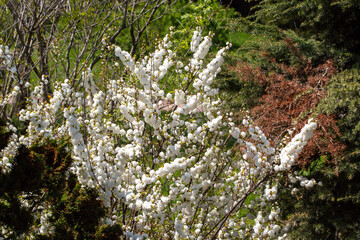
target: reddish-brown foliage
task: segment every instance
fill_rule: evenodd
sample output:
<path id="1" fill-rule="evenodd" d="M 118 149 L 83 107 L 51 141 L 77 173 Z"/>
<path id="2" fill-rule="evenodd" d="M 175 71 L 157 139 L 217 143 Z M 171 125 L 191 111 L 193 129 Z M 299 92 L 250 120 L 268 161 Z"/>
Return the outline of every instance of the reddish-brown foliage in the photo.
<path id="1" fill-rule="evenodd" d="M 277 59 L 268 59 L 265 53 L 263 56 L 266 60 L 271 62 L 271 69 L 266 69 L 256 68 L 246 63 L 242 63 L 230 70 L 236 72 L 241 81 L 255 81 L 267 87 L 265 93 L 260 100 L 259 104 L 250 111 L 255 124 L 261 127 L 264 132 L 275 146 L 287 132 L 287 129 L 295 128 L 295 133 L 299 131 L 311 115 L 321 99 L 326 96 L 326 91 L 325 87 L 331 78 L 336 72 L 333 62 L 329 60 L 323 64 L 318 66 L 313 66 L 311 62 L 304 57 L 296 46 L 290 39 L 285 39 L 291 53 L 298 58 L 298 64 L 295 66 L 289 66 L 283 63 L 278 63 Z M 331 159 L 335 159 L 343 151 L 345 147 L 338 139 L 340 133 L 333 116 L 318 114 L 316 120 L 318 124 L 318 128 L 315 132 L 313 137 L 308 144 L 299 158 L 298 163 L 304 166 L 316 158 L 322 155 L 331 156 Z"/>

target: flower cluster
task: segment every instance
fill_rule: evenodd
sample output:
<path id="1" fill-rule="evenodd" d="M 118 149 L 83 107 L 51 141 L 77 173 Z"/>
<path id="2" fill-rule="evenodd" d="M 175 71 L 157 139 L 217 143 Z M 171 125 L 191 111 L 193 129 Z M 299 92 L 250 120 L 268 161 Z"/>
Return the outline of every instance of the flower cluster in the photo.
<path id="1" fill-rule="evenodd" d="M 51 212 L 43 210 L 42 214 L 41 212 L 40 223 L 39 232 L 44 235 L 52 234 L 53 228 L 48 221 L 51 216 Z"/>
<path id="2" fill-rule="evenodd" d="M 118 47 L 114 48 L 125 69 L 122 79 L 110 80 L 105 88 L 96 87 L 93 74 L 88 69 L 83 75 L 83 89 L 77 93 L 72 87 L 69 79 L 55 85 L 53 96 L 48 103 L 41 100 L 42 85 L 35 87 L 28 107 L 20 112 L 20 120 L 29 122 L 26 135 L 18 136 L 17 142 L 30 146 L 36 141 L 45 141 L 49 138 L 70 138 L 72 145 L 71 151 L 74 161 L 71 169 L 83 187 L 97 189 L 104 204 L 108 210 L 106 223 L 110 225 L 119 222 L 121 218 L 128 239 L 157 238 L 182 239 L 229 239 L 250 236 L 263 239 L 281 237 L 285 232 L 278 219 L 279 210 L 276 206 L 277 190 L 277 177 L 286 174 L 317 125 L 310 121 L 294 139 L 282 149 L 278 156 L 259 127 L 254 126 L 250 118 L 245 118 L 240 126 L 233 121 L 232 114 L 223 112 L 222 103 L 212 83 L 221 69 L 225 53 L 230 49 L 230 44 L 219 50 L 211 61 L 205 60 L 211 45 L 212 34 L 202 38 L 200 28 L 194 32 L 191 44 L 192 57 L 187 63 L 176 61 L 176 53 L 172 50 L 171 33 L 160 42 L 155 52 L 137 62 L 125 51 Z M 52 228 L 45 223 L 47 215 L 41 218 L 42 231 Z M 253 202 L 246 201 L 250 195 L 257 196 Z M 176 82 L 177 88 L 173 89 L 168 82 Z M 233 214 L 241 208 L 246 214 Z M 256 217 L 251 213 L 257 211 Z"/>
<path id="3" fill-rule="evenodd" d="M 291 167 L 295 162 L 295 160 L 299 155 L 304 147 L 307 143 L 310 138 L 312 137 L 313 133 L 317 126 L 317 124 L 310 119 L 308 124 L 303 127 L 300 133 L 296 135 L 291 139 L 290 143 L 285 146 L 282 150 L 279 156 L 278 157 L 280 161 L 280 164 L 275 166 L 275 171 L 278 171 L 289 170 Z"/>
<path id="4" fill-rule="evenodd" d="M 4 66 L 5 66 L 7 70 L 11 72 L 12 73 L 16 73 L 17 69 L 16 70 L 16 66 L 13 65 L 13 55 L 10 53 L 9 48 L 10 47 L 6 46 L 0 45 L 0 68 L 2 64 Z"/>
<path id="5" fill-rule="evenodd" d="M 8 104 L 9 104 L 12 100 L 13 102 L 16 97 L 20 92 L 20 88 L 19 86 L 15 86 L 13 90 L 12 89 L 11 93 L 4 97 L 5 98 L 0 99 L 0 106 L 1 108 Z"/>

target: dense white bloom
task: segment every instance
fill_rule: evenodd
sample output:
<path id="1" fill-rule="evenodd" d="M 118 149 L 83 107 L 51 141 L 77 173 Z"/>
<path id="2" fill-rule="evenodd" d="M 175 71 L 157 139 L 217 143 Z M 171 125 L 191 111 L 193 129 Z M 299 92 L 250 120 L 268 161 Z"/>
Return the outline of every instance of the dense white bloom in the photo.
<path id="1" fill-rule="evenodd" d="M 278 157 L 280 161 L 280 164 L 274 167 L 275 171 L 289 170 L 291 167 L 295 162 L 295 160 L 301 152 L 303 148 L 307 143 L 307 141 L 312 137 L 313 131 L 317 128 L 317 124 L 310 119 L 308 123 L 304 126 L 299 134 L 295 135 L 291 141 L 282 149 L 279 156 Z"/>
<path id="2" fill-rule="evenodd" d="M 199 27 L 198 26 L 194 32 L 190 46 L 190 50 L 193 52 L 195 52 L 197 50 L 202 38 L 201 33 L 201 28 Z"/>
<path id="3" fill-rule="evenodd" d="M 104 219 L 104 223 L 113 224 L 123 220 L 127 239 L 154 238 L 160 236 L 170 239 L 208 239 L 217 231 L 217 239 L 236 239 L 251 232 L 254 238 L 275 238 L 281 235 L 281 226 L 278 220 L 279 209 L 275 206 L 278 190 L 277 177 L 290 168 L 317 126 L 311 121 L 277 154 L 260 128 L 254 125 L 249 117 L 245 117 L 241 127 L 236 126 L 231 116 L 224 113 L 218 91 L 212 84 L 224 61 L 224 56 L 230 45 L 219 50 L 214 58 L 208 61 L 206 57 L 212 44 L 212 34 L 202 37 L 198 27 L 192 38 L 190 50 L 194 53 L 188 62 L 178 61 L 172 48 L 171 34 L 167 35 L 151 55 L 135 61 L 130 54 L 119 47 L 115 47 L 115 54 L 126 68 L 124 79 L 112 80 L 100 89 L 90 68 L 83 72 L 81 90 L 75 91 L 69 79 L 55 85 L 52 97 L 48 103 L 42 100 L 43 85 L 35 86 L 26 109 L 20 112 L 20 120 L 29 122 L 26 135 L 21 135 L 12 126 L 8 128 L 14 133 L 9 144 L 0 154 L 0 169 L 5 172 L 11 167 L 11 161 L 20 143 L 27 146 L 49 139 L 70 139 L 73 162 L 71 169 L 82 186 L 97 189 L 104 204 L 108 211 L 107 216 L 116 216 Z M 254 224 L 247 224 L 246 219 L 232 213 L 240 207 L 259 210 L 256 216 L 248 215 Z M 317 181 L 301 178 L 295 174 L 290 178 L 305 188 L 313 187 Z M 50 215 L 43 214 L 40 232 L 47 234 L 51 228 L 45 223 Z M 6 105 L 9 98 L 17 95 L 20 88 L 15 86 L 13 92 L 0 103 Z M 248 204 L 245 200 L 251 193 L 259 198 Z M 170 73 L 175 73 L 175 77 L 167 78 Z M 274 207 L 265 207 L 273 203 Z M 153 231 L 154 224 L 158 227 Z"/>
<path id="4" fill-rule="evenodd" d="M 46 235 L 51 234 L 53 230 L 53 226 L 51 226 L 49 222 L 49 218 L 50 218 L 52 214 L 51 213 L 49 210 L 44 210 L 41 212 L 40 221 L 40 225 L 39 230 L 40 234 Z"/>

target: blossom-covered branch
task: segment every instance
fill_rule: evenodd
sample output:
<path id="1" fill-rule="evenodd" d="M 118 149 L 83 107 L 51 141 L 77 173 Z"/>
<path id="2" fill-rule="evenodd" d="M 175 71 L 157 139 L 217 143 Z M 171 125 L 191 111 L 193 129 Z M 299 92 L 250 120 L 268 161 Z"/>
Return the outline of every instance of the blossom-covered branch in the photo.
<path id="1" fill-rule="evenodd" d="M 126 68 L 122 79 L 108 81 L 106 87 L 97 86 L 90 69 L 83 73 L 82 87 L 78 92 L 72 88 L 70 79 L 55 83 L 52 99 L 48 102 L 42 100 L 43 85 L 35 86 L 26 109 L 20 112 L 20 120 L 28 123 L 25 136 L 17 132 L 8 147 L 1 152 L 0 166 L 5 173 L 11 166 L 11 159 L 16 155 L 16 147 L 22 144 L 28 146 L 51 139 L 70 139 L 73 163 L 70 169 L 76 176 L 82 187 L 96 189 L 107 210 L 107 214 L 103 221 L 110 225 L 121 223 L 128 238 L 133 239 L 149 238 L 156 239 L 163 237 L 171 239 L 205 239 L 208 235 L 215 239 L 244 238 L 251 237 L 265 239 L 285 236 L 285 231 L 277 216 L 281 210 L 276 205 L 278 179 L 287 175 L 294 161 L 311 136 L 317 124 L 311 121 L 277 154 L 262 131 L 247 116 L 239 126 L 232 120 L 232 113 L 223 112 L 223 103 L 212 83 L 221 69 L 225 53 L 230 49 L 230 44 L 219 50 L 213 59 L 206 60 L 211 44 L 212 33 L 202 38 L 200 28 L 194 32 L 191 44 L 192 57 L 186 62 L 177 61 L 176 51 L 172 50 L 171 33 L 162 40 L 152 54 L 137 61 L 127 52 L 114 45 L 115 54 Z M 52 234 L 44 230 L 52 228 L 46 221 L 50 216 L 51 209 L 41 218 L 42 234 Z M 250 196 L 255 200 L 247 201 Z M 256 217 L 254 221 L 246 220 Z"/>

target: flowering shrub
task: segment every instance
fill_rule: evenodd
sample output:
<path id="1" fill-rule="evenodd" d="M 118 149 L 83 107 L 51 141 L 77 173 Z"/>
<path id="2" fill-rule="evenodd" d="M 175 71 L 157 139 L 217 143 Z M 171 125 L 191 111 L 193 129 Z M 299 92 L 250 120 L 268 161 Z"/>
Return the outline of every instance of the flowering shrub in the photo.
<path id="1" fill-rule="evenodd" d="M 290 178 L 292 182 L 308 188 L 316 184 L 315 180 L 309 180 L 291 173 L 290 168 L 311 136 L 317 124 L 310 120 L 294 138 L 280 150 L 272 147 L 263 132 L 247 116 L 243 119 L 241 127 L 236 126 L 232 118 L 232 113 L 223 113 L 222 102 L 217 95 L 219 91 L 211 86 L 221 67 L 224 55 L 230 46 L 220 49 L 211 61 L 205 60 L 211 45 L 211 34 L 203 38 L 198 28 L 194 33 L 190 49 L 193 54 L 188 62 L 176 61 L 176 52 L 172 51 L 171 33 L 162 40 L 153 54 L 136 61 L 126 51 L 114 46 L 115 53 L 125 67 L 122 79 L 111 80 L 103 90 L 98 86 L 90 69 L 82 74 L 82 91 L 76 93 L 69 80 L 55 83 L 53 95 L 49 102 L 42 101 L 43 85 L 36 86 L 32 92 L 26 108 L 20 111 L 19 119 L 27 123 L 26 135 L 18 133 L 15 127 L 9 124 L 9 131 L 13 132 L 6 147 L 1 152 L 0 165 L 2 172 L 7 173 L 12 166 L 12 159 L 20 145 L 31 146 L 37 143 L 45 143 L 49 140 L 70 139 L 73 162 L 69 171 L 75 175 L 83 188 L 96 189 L 106 209 L 106 216 L 101 220 L 109 226 L 121 223 L 128 239 L 161 239 L 183 239 L 280 238 L 286 237 L 286 229 L 278 219 L 279 209 L 276 203 L 279 179 L 285 176 Z M 40 220 L 40 232 L 44 235 L 51 235 L 51 207 L 47 208 Z"/>

